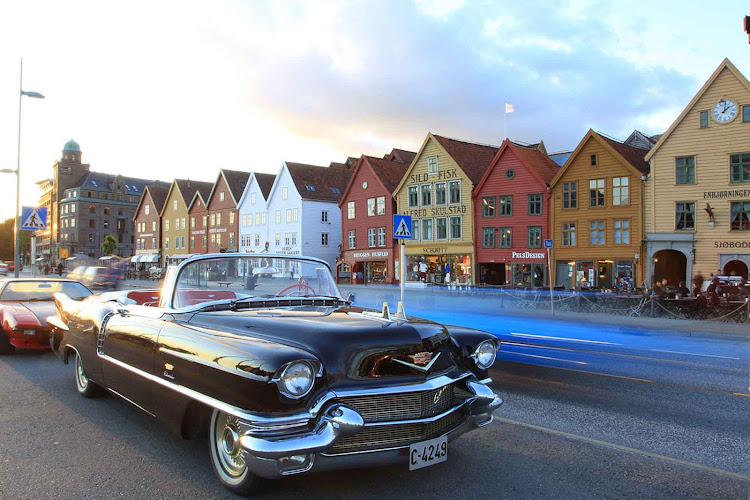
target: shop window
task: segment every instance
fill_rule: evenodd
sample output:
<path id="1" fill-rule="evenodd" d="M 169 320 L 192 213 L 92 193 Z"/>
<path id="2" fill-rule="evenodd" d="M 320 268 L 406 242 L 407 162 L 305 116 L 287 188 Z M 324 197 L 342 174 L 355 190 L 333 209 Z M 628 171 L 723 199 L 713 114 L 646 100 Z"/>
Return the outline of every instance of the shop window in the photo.
<path id="1" fill-rule="evenodd" d="M 482 216 L 486 218 L 491 217 L 495 217 L 495 196 L 489 197 L 482 197 Z"/>
<path id="2" fill-rule="evenodd" d="M 590 221 L 590 245 L 605 245 L 605 240 L 604 221 L 600 220 L 598 221 Z"/>
<path id="3" fill-rule="evenodd" d="M 355 249 L 356 247 L 356 234 L 355 230 L 352 230 L 348 231 L 348 248 L 351 249 Z"/>
<path id="4" fill-rule="evenodd" d="M 461 204 L 461 182 L 457 180 L 458 181 L 449 181 L 449 204 Z"/>
<path id="5" fill-rule="evenodd" d="M 450 217 L 450 238 L 453 240 L 458 240 L 462 239 L 462 216 Z"/>
<path id="6" fill-rule="evenodd" d="M 542 194 L 538 193 L 528 194 L 528 215 L 533 216 L 537 216 L 542 215 L 543 211 L 542 198 Z"/>
<path id="7" fill-rule="evenodd" d="M 425 184 L 420 186 L 421 200 L 421 206 L 430 206 L 432 203 L 432 184 Z"/>
<path id="8" fill-rule="evenodd" d="M 614 177 L 613 180 L 613 194 L 612 205 L 629 205 L 629 177 Z"/>
<path id="9" fill-rule="evenodd" d="M 490 227 L 490 228 L 484 227 L 483 230 L 482 248 L 494 248 L 495 242 L 495 232 L 494 228 Z"/>
<path id="10" fill-rule="evenodd" d="M 695 202 L 678 202 L 676 205 L 676 221 L 675 228 L 678 230 L 693 230 L 695 227 Z"/>
<path id="11" fill-rule="evenodd" d="M 408 186 L 407 190 L 408 192 L 408 207 L 418 207 L 418 186 Z"/>
<path id="12" fill-rule="evenodd" d="M 680 157 L 676 158 L 676 184 L 695 184 L 695 158 L 691 156 L 692 157 Z"/>
<path id="13" fill-rule="evenodd" d="M 731 183 L 750 182 L 750 153 L 743 153 L 741 154 L 734 154 L 730 155 L 731 175 Z"/>
<path id="14" fill-rule="evenodd" d="M 563 184 L 563 209 L 573 208 L 577 208 L 577 182 L 567 182 Z"/>
<path id="15" fill-rule="evenodd" d="M 603 207 L 605 204 L 605 179 L 594 179 L 590 181 L 590 207 Z"/>
<path id="16" fill-rule="evenodd" d="M 527 226 L 527 247 L 532 248 L 541 248 L 541 234 L 542 230 L 541 226 Z"/>
<path id="17" fill-rule="evenodd" d="M 626 245 L 630 243 L 629 234 L 629 220 L 625 219 L 626 220 L 613 220 L 614 236 L 614 244 L 621 244 Z"/>
<path id="18" fill-rule="evenodd" d="M 354 219 L 355 217 L 355 202 L 350 200 L 347 204 L 347 218 L 350 219 Z"/>
<path id="19" fill-rule="evenodd" d="M 436 239 L 439 240 L 447 239 L 447 218 L 444 217 L 440 218 L 435 218 L 435 225 Z"/>
<path id="20" fill-rule="evenodd" d="M 572 222 L 568 223 L 562 223 L 562 246 L 576 246 L 576 223 Z"/>
<path id="21" fill-rule="evenodd" d="M 731 202 L 731 220 L 730 229 L 734 231 L 750 231 L 750 202 Z"/>
<path id="22" fill-rule="evenodd" d="M 513 211 L 512 209 L 513 205 L 513 195 L 502 195 L 498 197 L 498 216 L 513 216 Z"/>
<path id="23" fill-rule="evenodd" d="M 498 230 L 498 248 L 512 248 L 512 228 L 508 227 L 499 227 Z"/>
<path id="24" fill-rule="evenodd" d="M 372 248 L 376 246 L 376 232 L 375 228 L 369 228 L 368 231 L 368 246 Z"/>
<path id="25" fill-rule="evenodd" d="M 427 241 L 433 240 L 433 219 L 422 219 L 422 240 Z"/>
<path id="26" fill-rule="evenodd" d="M 375 216 L 376 212 L 376 205 L 375 198 L 370 198 L 368 199 L 367 200 L 367 216 Z"/>
<path id="27" fill-rule="evenodd" d="M 378 246 L 381 247 L 385 247 L 386 245 L 386 228 L 384 227 L 380 227 L 382 228 L 378 228 Z"/>
<path id="28" fill-rule="evenodd" d="M 385 215 L 385 196 L 379 196 L 381 197 L 377 197 L 377 215 Z"/>
<path id="29" fill-rule="evenodd" d="M 444 205 L 447 203 L 446 184 L 445 182 L 435 183 L 435 205 Z"/>

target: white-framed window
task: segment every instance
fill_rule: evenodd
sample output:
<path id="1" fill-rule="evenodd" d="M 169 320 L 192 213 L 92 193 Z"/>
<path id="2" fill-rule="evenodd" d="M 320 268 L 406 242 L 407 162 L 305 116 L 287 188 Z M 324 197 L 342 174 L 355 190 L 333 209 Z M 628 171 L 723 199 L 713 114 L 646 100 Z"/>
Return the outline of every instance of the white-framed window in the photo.
<path id="1" fill-rule="evenodd" d="M 450 239 L 454 240 L 458 240 L 462 239 L 462 216 L 455 216 L 450 218 Z"/>
<path id="2" fill-rule="evenodd" d="M 355 217 L 355 202 L 350 200 L 347 204 L 347 218 L 350 219 L 354 219 Z"/>
<path id="3" fill-rule="evenodd" d="M 177 211 L 178 207 L 178 200 L 174 199 L 176 200 L 173 200 L 173 211 Z"/>
<path id="4" fill-rule="evenodd" d="M 222 214 L 220 212 L 216 214 L 216 224 L 217 226 L 221 226 L 221 216 Z"/>
<path id="5" fill-rule="evenodd" d="M 275 213 L 275 223 L 277 224 L 281 223 L 281 210 L 276 210 Z M 291 211 L 287 210 L 287 222 L 290 222 L 290 212 Z"/>
<path id="6" fill-rule="evenodd" d="M 419 201 L 418 186 L 414 185 L 407 187 L 408 197 L 408 207 L 416 207 L 419 205 Z"/>
<path id="7" fill-rule="evenodd" d="M 147 203 L 144 207 L 144 211 L 145 215 L 149 215 L 150 213 L 150 205 L 148 204 Z"/>
<path id="8" fill-rule="evenodd" d="M 229 224 L 231 225 L 235 223 L 235 213 L 234 211 L 230 211 L 229 214 Z M 183 230 L 184 228 L 184 222 L 183 223 Z M 183 220 L 184 221 L 184 217 Z"/>
<path id="9" fill-rule="evenodd" d="M 348 233 L 348 248 L 351 249 L 355 249 L 356 247 L 356 231 L 354 230 L 349 230 Z"/>
<path id="10" fill-rule="evenodd" d="M 251 204 L 256 204 L 257 197 L 255 192 L 251 193 Z"/>
<path id="11" fill-rule="evenodd" d="M 168 237 L 166 237 L 164 241 L 165 241 L 165 249 L 169 249 L 170 247 L 170 238 Z"/>
<path id="12" fill-rule="evenodd" d="M 254 245 L 255 247 L 259 247 L 260 245 L 260 235 L 259 233 L 255 233 L 254 238 Z"/>
<path id="13" fill-rule="evenodd" d="M 613 205 L 629 205 L 629 177 L 614 177 L 613 180 Z"/>
<path id="14" fill-rule="evenodd" d="M 613 220 L 614 236 L 614 244 L 621 244 L 626 245 L 630 243 L 629 234 L 629 220 L 625 219 L 621 220 Z"/>
<path id="15" fill-rule="evenodd" d="M 374 228 L 368 228 L 368 246 L 371 247 L 375 247 L 376 245 L 376 229 Z"/>
<path id="16" fill-rule="evenodd" d="M 261 225 L 261 212 L 259 212 L 255 214 L 255 225 Z"/>
<path id="17" fill-rule="evenodd" d="M 376 202 L 375 198 L 368 198 L 367 201 L 367 216 L 375 216 L 376 212 Z"/>
<path id="18" fill-rule="evenodd" d="M 576 246 L 576 222 L 570 222 L 568 223 L 562 223 L 562 246 Z"/>
<path id="19" fill-rule="evenodd" d="M 261 215 L 261 220 L 260 225 L 266 225 L 267 216 L 266 212 L 262 212 Z"/>
<path id="20" fill-rule="evenodd" d="M 385 213 L 385 196 L 381 196 L 377 198 L 376 202 L 377 206 L 377 215 L 384 215 Z"/>
<path id="21" fill-rule="evenodd" d="M 435 238 L 438 240 L 442 240 L 447 239 L 448 235 L 448 222 L 446 217 L 440 217 L 435 219 Z"/>
<path id="22" fill-rule="evenodd" d="M 287 200 L 288 198 L 288 189 L 287 187 L 283 187 L 282 190 L 282 198 L 283 200 Z"/>
<path id="23" fill-rule="evenodd" d="M 413 240 L 417 241 L 421 239 L 420 234 L 421 236 L 421 221 L 418 219 L 412 219 L 412 232 Z"/>
<path id="24" fill-rule="evenodd" d="M 275 236 L 275 244 L 278 248 L 279 245 L 280 247 L 281 235 L 280 233 L 276 233 Z"/>
<path id="25" fill-rule="evenodd" d="M 321 210 L 321 222 L 326 223 L 328 222 L 328 212 L 327 210 L 323 210 L 322 212 Z"/>
<path id="26" fill-rule="evenodd" d="M 294 222 L 298 222 L 299 217 L 298 213 L 299 215 L 298 209 L 294 208 L 296 209 L 292 209 L 292 221 Z"/>
<path id="27" fill-rule="evenodd" d="M 446 183 L 444 182 L 436 182 L 435 185 L 435 205 L 447 205 L 447 200 Z"/>
<path id="28" fill-rule="evenodd" d="M 421 184 L 420 187 L 420 202 L 421 206 L 432 206 L 432 184 Z"/>
<path id="29" fill-rule="evenodd" d="M 605 229 L 603 219 L 598 221 L 590 221 L 590 245 L 605 245 Z"/>
<path id="30" fill-rule="evenodd" d="M 438 172 L 438 158 L 437 156 L 427 157 L 427 170 L 430 175 L 439 173 Z"/>
<path id="31" fill-rule="evenodd" d="M 461 204 L 461 180 L 449 181 L 449 204 Z"/>
<path id="32" fill-rule="evenodd" d="M 224 201 L 225 197 L 224 193 L 223 191 L 219 193 L 219 201 L 222 202 Z"/>
<path id="33" fill-rule="evenodd" d="M 169 219 L 164 219 L 164 228 L 165 232 L 168 232 L 170 229 L 170 223 Z"/>
<path id="34" fill-rule="evenodd" d="M 420 222 L 422 222 L 422 229 L 421 233 L 423 241 L 429 241 L 433 240 L 433 219 L 424 219 Z"/>
<path id="35" fill-rule="evenodd" d="M 297 233 L 295 232 L 291 234 L 291 245 L 293 245 L 293 246 L 297 244 Z"/>
<path id="36" fill-rule="evenodd" d="M 378 229 L 378 247 L 382 247 L 386 246 L 386 229 L 385 227 L 381 227 L 379 228 Z"/>
<path id="37" fill-rule="evenodd" d="M 291 244 L 291 234 L 289 233 L 285 233 L 284 237 L 285 245 L 288 246 Z"/>

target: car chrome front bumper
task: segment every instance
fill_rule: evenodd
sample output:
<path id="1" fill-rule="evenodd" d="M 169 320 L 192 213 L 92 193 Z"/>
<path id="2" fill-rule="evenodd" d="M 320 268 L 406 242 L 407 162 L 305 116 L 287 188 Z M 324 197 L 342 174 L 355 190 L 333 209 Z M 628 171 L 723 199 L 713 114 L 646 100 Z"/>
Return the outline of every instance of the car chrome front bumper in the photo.
<path id="1" fill-rule="evenodd" d="M 332 448 L 342 438 L 356 435 L 367 426 L 360 414 L 350 406 L 334 402 L 323 411 L 310 432 L 269 436 L 248 432 L 240 436 L 240 443 L 246 451 L 245 458 L 249 468 L 256 475 L 266 478 L 277 478 L 287 475 L 316 470 L 328 470 L 375 466 L 404 462 L 408 459 L 409 445 L 404 445 L 364 451 L 342 452 L 333 452 Z M 445 413 L 462 412 L 463 416 L 459 423 L 445 433 L 450 441 L 471 430 L 492 423 L 492 413 L 503 404 L 502 399 L 488 386 L 474 379 L 466 381 L 466 387 L 474 396 Z M 281 465 L 289 457 L 295 457 L 301 465 L 297 468 Z"/>

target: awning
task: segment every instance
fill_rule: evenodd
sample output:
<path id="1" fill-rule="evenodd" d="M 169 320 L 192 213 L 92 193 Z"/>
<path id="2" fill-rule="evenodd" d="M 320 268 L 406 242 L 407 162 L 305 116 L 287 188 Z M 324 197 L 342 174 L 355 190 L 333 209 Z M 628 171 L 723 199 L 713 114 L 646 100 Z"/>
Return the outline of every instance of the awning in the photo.
<path id="1" fill-rule="evenodd" d="M 130 260 L 135 263 L 154 263 L 159 261 L 160 254 L 141 254 L 139 255 L 134 255 Z"/>
<path id="2" fill-rule="evenodd" d="M 104 256 L 99 258 L 99 260 L 103 261 L 107 261 L 115 258 L 115 256 L 111 255 L 107 255 L 109 256 Z"/>
<path id="3" fill-rule="evenodd" d="M 40 257 L 34 260 L 37 262 L 45 261 L 46 259 L 46 257 Z"/>
<path id="4" fill-rule="evenodd" d="M 70 257 L 64 260 L 69 261 L 75 260 L 78 258 L 75 256 L 71 257 Z"/>

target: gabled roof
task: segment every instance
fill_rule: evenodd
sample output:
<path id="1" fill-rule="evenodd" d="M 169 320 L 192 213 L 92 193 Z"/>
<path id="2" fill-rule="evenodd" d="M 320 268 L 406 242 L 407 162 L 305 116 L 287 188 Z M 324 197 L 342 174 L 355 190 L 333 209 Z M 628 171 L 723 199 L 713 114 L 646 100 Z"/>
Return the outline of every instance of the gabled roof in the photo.
<path id="1" fill-rule="evenodd" d="M 384 160 L 400 162 L 410 164 L 413 160 L 416 157 L 417 153 L 409 151 L 396 148 L 393 148 L 391 152 L 383 157 Z"/>
<path id="2" fill-rule="evenodd" d="M 276 174 L 260 173 L 254 173 L 255 178 L 263 195 L 266 200 L 276 179 Z"/>
<path id="3" fill-rule="evenodd" d="M 722 62 L 680 114 L 667 130 L 664 134 L 662 134 L 656 143 L 646 156 L 646 161 L 649 161 L 660 147 L 669 137 L 674 130 L 683 120 L 686 116 L 715 81 L 724 69 L 728 69 L 750 93 L 750 83 L 731 62 L 727 57 Z"/>
<path id="4" fill-rule="evenodd" d="M 469 178 L 475 186 L 479 183 L 487 170 L 498 151 L 499 147 L 468 142 L 436 135 L 432 135 L 436 140 L 459 166 Z"/>
<path id="5" fill-rule="evenodd" d="M 134 221 L 140 212 L 141 207 L 147 198 L 147 192 L 154 206 L 155 213 L 161 214 L 165 202 L 166 202 L 170 188 L 157 186 L 147 186 L 144 191 L 143 195 L 141 197 L 134 213 L 133 219 Z"/>
<path id="6" fill-rule="evenodd" d="M 247 185 L 250 176 L 250 172 L 238 171 L 225 169 L 221 169 L 217 178 L 212 187 L 211 192 L 208 197 L 204 200 L 206 205 L 210 204 L 212 198 L 221 178 L 224 178 L 225 182 L 228 187 L 230 196 L 231 195 L 236 207 L 241 198 Z"/>
<path id="7" fill-rule="evenodd" d="M 196 192 L 200 189 L 210 192 L 213 186 L 213 183 L 209 182 L 186 179 L 175 179 L 175 182 L 182 196 L 186 206 L 191 202 Z"/>
<path id="8" fill-rule="evenodd" d="M 635 175 L 647 175 L 649 171 L 649 165 L 644 158 L 647 150 L 629 146 L 589 129 L 581 141 L 560 170 L 550 184 L 550 188 L 556 185 L 570 166 L 575 160 L 586 143 L 591 139 L 597 141 L 624 165 L 632 170 Z"/>
<path id="9" fill-rule="evenodd" d="M 389 160 L 370 156 L 362 155 L 358 161 L 352 173 L 351 177 L 339 203 L 340 206 L 347 197 L 350 191 L 360 169 L 368 165 L 375 175 L 377 180 L 385 190 L 392 194 L 405 174 L 411 164 L 398 161 Z"/>
<path id="10" fill-rule="evenodd" d="M 489 167 L 476 187 L 472 196 L 479 192 L 506 151 L 510 150 L 540 183 L 549 186 L 552 180 L 561 168 L 547 155 L 543 143 L 539 143 L 527 146 L 521 145 L 506 139 L 491 162 Z"/>
<path id="11" fill-rule="evenodd" d="M 285 165 L 293 181 L 298 192 L 303 199 L 334 202 L 338 203 L 341 199 L 351 177 L 353 170 L 348 168 L 326 167 L 290 162 L 285 162 Z"/>
<path id="12" fill-rule="evenodd" d="M 661 134 L 650 136 L 641 132 L 635 129 L 630 135 L 623 143 L 626 145 L 644 149 L 649 149 L 654 146 Z"/>

